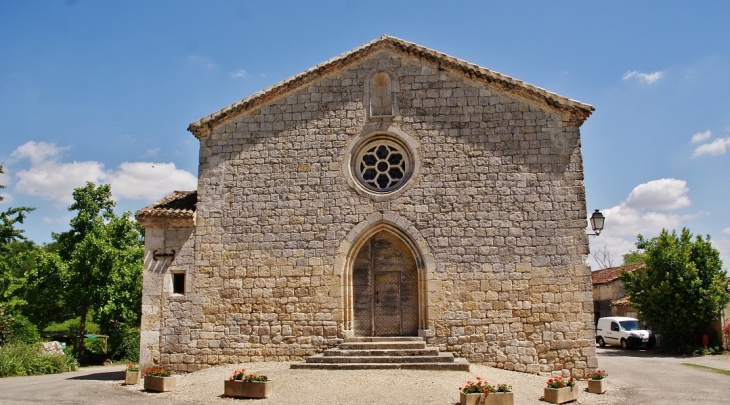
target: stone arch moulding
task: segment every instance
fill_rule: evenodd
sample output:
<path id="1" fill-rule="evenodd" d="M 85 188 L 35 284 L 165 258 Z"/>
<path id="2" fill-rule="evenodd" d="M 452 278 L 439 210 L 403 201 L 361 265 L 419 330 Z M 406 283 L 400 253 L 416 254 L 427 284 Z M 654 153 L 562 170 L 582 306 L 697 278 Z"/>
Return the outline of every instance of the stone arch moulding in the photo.
<path id="1" fill-rule="evenodd" d="M 367 219 L 355 226 L 341 243 L 335 261 L 335 272 L 340 275 L 342 296 L 342 332 L 345 337 L 354 336 L 353 317 L 354 310 L 353 301 L 353 271 L 355 259 L 363 245 L 369 241 L 371 237 L 384 230 L 393 234 L 406 244 L 415 258 L 418 282 L 418 336 L 432 337 L 435 332 L 429 327 L 428 310 L 428 300 L 429 282 L 432 278 L 435 270 L 435 261 L 426 241 L 417 229 L 406 220 L 396 213 L 392 212 L 371 214 Z"/>

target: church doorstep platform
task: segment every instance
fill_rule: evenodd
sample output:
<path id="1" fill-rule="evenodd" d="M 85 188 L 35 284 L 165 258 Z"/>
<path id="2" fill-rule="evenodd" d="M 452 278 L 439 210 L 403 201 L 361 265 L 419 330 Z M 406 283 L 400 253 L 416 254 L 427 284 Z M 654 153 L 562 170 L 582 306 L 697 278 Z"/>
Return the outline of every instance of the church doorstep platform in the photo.
<path id="1" fill-rule="evenodd" d="M 336 348 L 326 350 L 322 353 L 307 357 L 304 362 L 291 364 L 292 369 L 356 370 L 361 369 L 400 369 L 423 370 L 458 371 L 469 371 L 469 364 L 466 359 L 455 357 L 449 352 L 441 352 L 435 347 L 428 347 L 422 337 L 357 337 L 348 338 Z"/>

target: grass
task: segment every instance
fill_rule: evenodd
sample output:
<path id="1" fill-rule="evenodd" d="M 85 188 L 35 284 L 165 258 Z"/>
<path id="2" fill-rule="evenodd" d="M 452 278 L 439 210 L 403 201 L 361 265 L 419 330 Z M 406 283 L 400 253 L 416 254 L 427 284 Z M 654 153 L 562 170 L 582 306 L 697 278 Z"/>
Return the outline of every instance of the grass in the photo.
<path id="1" fill-rule="evenodd" d="M 730 370 L 721 369 L 705 366 L 695 364 L 687 363 L 680 363 L 683 365 L 691 367 L 705 370 L 721 374 L 730 376 Z"/>

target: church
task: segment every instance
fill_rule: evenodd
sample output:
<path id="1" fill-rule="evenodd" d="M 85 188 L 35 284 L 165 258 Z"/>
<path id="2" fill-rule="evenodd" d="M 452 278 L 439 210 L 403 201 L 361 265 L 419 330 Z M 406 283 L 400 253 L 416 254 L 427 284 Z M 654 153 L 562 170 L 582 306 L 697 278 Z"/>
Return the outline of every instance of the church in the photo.
<path id="1" fill-rule="evenodd" d="M 594 107 L 413 43 L 385 35 L 289 78 L 190 124 L 188 129 L 200 142 L 197 190 L 175 192 L 136 213 L 137 220 L 146 228 L 140 362 L 143 368 L 156 363 L 184 373 L 215 365 L 262 361 L 297 361 L 341 344 L 349 336 L 415 336 L 467 360 L 509 370 L 581 376 L 597 366 L 594 339 L 593 310 L 580 133 L 579 129 Z"/>

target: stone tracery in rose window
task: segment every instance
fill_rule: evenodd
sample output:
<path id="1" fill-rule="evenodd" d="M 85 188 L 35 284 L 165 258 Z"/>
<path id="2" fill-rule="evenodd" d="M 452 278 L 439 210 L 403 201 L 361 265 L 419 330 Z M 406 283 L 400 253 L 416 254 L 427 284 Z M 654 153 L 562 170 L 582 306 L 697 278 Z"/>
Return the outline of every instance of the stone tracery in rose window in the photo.
<path id="1" fill-rule="evenodd" d="M 387 142 L 378 142 L 366 146 L 361 153 L 357 167 L 360 180 L 367 188 L 381 192 L 393 190 L 399 187 L 405 180 L 409 169 L 407 156 L 394 144 Z"/>

